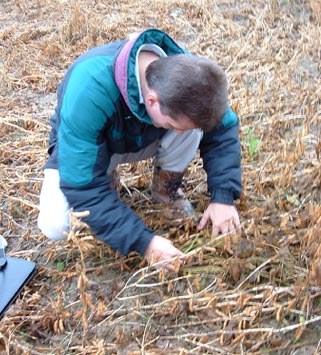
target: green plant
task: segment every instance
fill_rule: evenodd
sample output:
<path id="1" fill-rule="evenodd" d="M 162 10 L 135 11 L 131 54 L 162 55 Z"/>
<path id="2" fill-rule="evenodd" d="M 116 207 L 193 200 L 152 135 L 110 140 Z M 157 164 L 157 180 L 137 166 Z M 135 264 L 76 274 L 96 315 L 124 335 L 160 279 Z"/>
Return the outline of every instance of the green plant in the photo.
<path id="1" fill-rule="evenodd" d="M 64 262 L 58 262 L 56 265 L 57 270 L 60 271 L 64 271 L 65 267 L 65 266 Z"/>
<path id="2" fill-rule="evenodd" d="M 246 130 L 246 134 L 244 140 L 246 144 L 249 154 L 252 161 L 256 157 L 260 150 L 260 146 L 261 142 L 260 139 L 254 136 L 254 128 L 249 128 Z"/>

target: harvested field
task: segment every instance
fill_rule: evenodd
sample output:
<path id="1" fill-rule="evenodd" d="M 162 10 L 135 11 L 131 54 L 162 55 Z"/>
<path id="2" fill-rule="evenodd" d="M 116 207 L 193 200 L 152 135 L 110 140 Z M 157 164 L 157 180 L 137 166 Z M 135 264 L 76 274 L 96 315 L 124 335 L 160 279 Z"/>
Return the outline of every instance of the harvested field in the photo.
<path id="1" fill-rule="evenodd" d="M 177 354 L 321 354 L 321 36 L 321 4 L 319 0 L 276 0 L 220 1 L 204 0 L 106 1 L 0 0 L 0 233 L 8 240 L 7 254 L 36 261 L 38 272 L 0 322 L 0 354 L 136 355 Z M 222 235 L 212 239 L 209 229 L 200 233 L 192 223 L 170 226 L 161 218 L 160 207 L 152 203 L 149 184 L 152 172 L 150 162 L 121 166 L 121 197 L 156 231 L 164 233 L 181 249 L 191 256 L 190 262 L 175 273 L 165 274 L 147 266 L 139 255 L 133 254 L 122 258 L 93 237 L 88 229 L 74 228 L 66 242 L 49 243 L 36 227 L 38 197 L 42 180 L 42 169 L 47 157 L 46 149 L 49 129 L 49 119 L 55 107 L 55 90 L 70 63 L 88 48 L 121 38 L 147 27 L 156 27 L 166 31 L 193 52 L 214 59 L 225 68 L 229 81 L 230 103 L 241 119 L 242 159 L 244 194 L 237 204 L 243 228 L 240 236 Z M 185 182 L 187 194 L 200 216 L 209 200 L 202 162 L 196 159 L 190 166 Z M 75 219 L 73 224 L 76 228 L 80 222 Z"/>

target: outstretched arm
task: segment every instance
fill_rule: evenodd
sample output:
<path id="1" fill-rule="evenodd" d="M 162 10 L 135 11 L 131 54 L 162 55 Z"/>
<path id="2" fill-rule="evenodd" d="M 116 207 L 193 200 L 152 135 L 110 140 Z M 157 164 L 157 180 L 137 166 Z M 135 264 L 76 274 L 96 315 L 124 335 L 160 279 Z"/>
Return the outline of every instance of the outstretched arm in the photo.
<path id="1" fill-rule="evenodd" d="M 207 177 L 208 189 L 211 195 L 211 201 L 200 222 L 198 228 L 203 229 L 210 220 L 212 224 L 212 234 L 216 235 L 221 232 L 224 233 L 234 231 L 239 231 L 240 227 L 239 217 L 236 209 L 234 206 L 234 200 L 239 198 L 242 189 L 241 178 L 241 155 L 240 142 L 238 134 L 239 125 L 237 116 L 230 108 L 223 118 L 221 123 L 210 132 L 205 133 L 201 142 L 200 149 L 201 157 L 203 158 L 204 168 L 207 173 Z"/>

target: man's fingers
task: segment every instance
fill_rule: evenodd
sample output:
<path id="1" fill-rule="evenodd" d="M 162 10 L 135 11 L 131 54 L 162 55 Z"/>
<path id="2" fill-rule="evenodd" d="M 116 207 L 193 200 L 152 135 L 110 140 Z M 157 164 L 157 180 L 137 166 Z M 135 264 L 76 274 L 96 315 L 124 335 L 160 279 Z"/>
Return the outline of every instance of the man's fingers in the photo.
<path id="1" fill-rule="evenodd" d="M 216 237 L 219 233 L 220 232 L 220 228 L 217 226 L 213 225 L 212 228 L 212 236 Z"/>
<path id="2" fill-rule="evenodd" d="M 162 258 L 157 263 L 151 264 L 153 265 L 157 268 L 159 269 L 163 269 L 165 271 L 173 271 L 177 272 L 179 269 L 181 265 L 185 264 L 186 259 L 187 261 L 187 257 L 184 253 L 181 257 L 170 257 L 170 256 Z"/>
<path id="3" fill-rule="evenodd" d="M 208 221 L 209 216 L 205 213 L 204 214 L 201 219 L 197 227 L 199 229 L 197 230 L 202 230 L 206 225 Z"/>
<path id="4" fill-rule="evenodd" d="M 228 231 L 232 233 L 235 233 L 236 231 L 236 227 L 234 222 L 232 218 L 228 223 Z"/>
<path id="5" fill-rule="evenodd" d="M 241 232 L 241 228 L 239 218 L 234 216 L 233 218 L 232 216 L 230 223 L 231 221 L 230 229 L 231 227 L 230 231 L 232 232 L 239 233 Z"/>
<path id="6" fill-rule="evenodd" d="M 220 231 L 221 229 L 222 234 L 225 234 L 229 232 L 230 231 L 229 228 L 229 222 L 224 222 L 221 226 Z"/>
<path id="7" fill-rule="evenodd" d="M 241 226 L 239 218 L 234 217 L 233 219 L 235 227 L 237 233 L 240 233 L 241 231 Z"/>
<path id="8" fill-rule="evenodd" d="M 157 268 L 169 271 L 177 271 L 182 263 L 187 259 L 187 255 L 178 249 L 173 245 L 172 241 L 167 239 L 160 236 L 154 236 L 149 245 L 146 252 L 145 251 L 145 256 L 151 265 L 155 266 Z"/>
<path id="9" fill-rule="evenodd" d="M 235 218 L 234 217 L 224 222 L 220 225 L 213 225 L 212 230 L 212 236 L 216 236 L 221 232 L 222 234 L 231 233 L 239 233 L 241 230 L 239 221 Z"/>

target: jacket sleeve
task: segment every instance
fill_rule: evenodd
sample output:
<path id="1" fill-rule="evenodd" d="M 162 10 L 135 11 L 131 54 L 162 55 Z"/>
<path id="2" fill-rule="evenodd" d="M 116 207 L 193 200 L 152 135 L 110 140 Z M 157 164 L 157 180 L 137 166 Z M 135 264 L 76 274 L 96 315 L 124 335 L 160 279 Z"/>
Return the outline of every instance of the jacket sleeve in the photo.
<path id="1" fill-rule="evenodd" d="M 110 246 L 115 250 L 119 251 L 122 255 L 126 255 L 132 251 L 136 251 L 143 255 L 154 234 L 132 210 L 119 200 L 115 191 L 109 189 L 109 181 L 106 175 L 96 179 L 89 185 L 78 187 L 74 187 L 61 181 L 61 187 L 70 205 L 76 211 L 84 211 L 88 210 L 90 212 L 89 216 L 83 219 L 89 226 L 96 236 Z"/>
<path id="2" fill-rule="evenodd" d="M 219 124 L 212 131 L 205 133 L 200 144 L 200 154 L 203 160 L 204 168 L 207 174 L 207 181 L 208 187 L 211 197 L 211 202 L 215 202 L 224 204 L 233 205 L 235 200 L 239 198 L 242 190 L 241 175 L 241 155 L 240 142 L 238 133 L 239 129 L 239 120 L 237 116 L 230 107 Z"/>
<path id="3" fill-rule="evenodd" d="M 112 74 L 103 60 L 98 58 L 78 65 L 70 76 L 62 102 L 60 113 L 60 124 L 58 130 L 58 163 L 61 189 L 65 195 L 70 206 L 76 211 L 90 211 L 89 216 L 84 219 L 96 236 L 124 255 L 135 250 L 143 255 L 154 234 L 133 211 L 117 199 L 116 193 L 109 188 L 110 181 L 106 173 L 110 159 L 104 135 L 104 131 L 109 119 L 115 113 L 115 105 L 119 92 L 114 82 Z"/>

